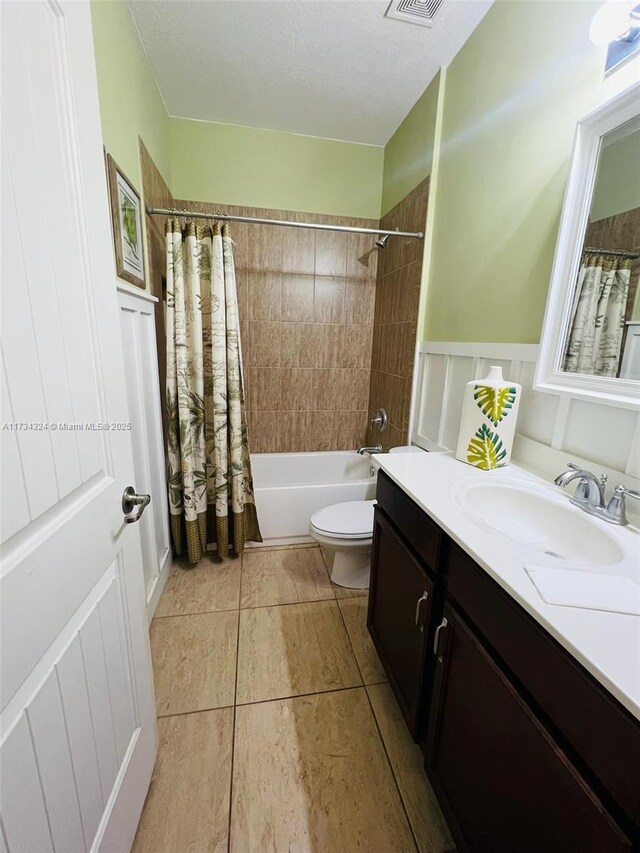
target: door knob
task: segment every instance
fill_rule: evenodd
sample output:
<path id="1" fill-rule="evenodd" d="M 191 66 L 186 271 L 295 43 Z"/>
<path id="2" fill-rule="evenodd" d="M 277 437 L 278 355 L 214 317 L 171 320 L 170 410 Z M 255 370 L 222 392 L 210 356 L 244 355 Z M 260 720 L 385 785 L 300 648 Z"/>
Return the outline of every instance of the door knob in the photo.
<path id="1" fill-rule="evenodd" d="M 140 519 L 145 509 L 151 501 L 151 496 L 147 494 L 137 494 L 133 486 L 129 486 L 124 489 L 122 500 L 122 509 L 125 516 L 125 523 L 135 523 Z M 138 512 L 135 512 L 137 506 Z"/>

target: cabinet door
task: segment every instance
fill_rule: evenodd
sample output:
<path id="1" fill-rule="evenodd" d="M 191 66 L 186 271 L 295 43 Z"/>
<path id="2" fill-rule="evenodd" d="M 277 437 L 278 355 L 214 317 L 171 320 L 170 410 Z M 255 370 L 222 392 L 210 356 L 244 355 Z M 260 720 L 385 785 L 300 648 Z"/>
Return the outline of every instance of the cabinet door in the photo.
<path id="1" fill-rule="evenodd" d="M 424 669 L 426 642 L 428 637 L 433 585 L 425 570 L 406 547 L 387 518 L 376 508 L 374 526 L 374 541 L 368 617 L 368 627 L 410 730 L 414 738 L 419 738 L 419 712 L 425 676 Z"/>
<path id="2" fill-rule="evenodd" d="M 475 636 L 448 603 L 444 609 L 446 628 L 441 632 L 429 726 L 426 764 L 429 775 L 461 848 L 480 853 L 557 853 L 561 851 L 608 853 L 633 849 L 631 845 L 606 813 L 602 805 Z"/>

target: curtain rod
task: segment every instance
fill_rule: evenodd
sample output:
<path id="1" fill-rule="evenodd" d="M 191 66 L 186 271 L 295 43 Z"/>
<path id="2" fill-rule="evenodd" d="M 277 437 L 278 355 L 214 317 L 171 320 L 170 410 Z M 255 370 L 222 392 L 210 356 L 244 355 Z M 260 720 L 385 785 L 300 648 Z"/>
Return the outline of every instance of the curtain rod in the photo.
<path id="1" fill-rule="evenodd" d="M 583 251 L 585 253 L 602 254 L 623 257 L 627 257 L 633 260 L 640 258 L 640 254 L 635 253 L 622 250 L 609 250 L 601 248 L 585 247 Z"/>
<path id="2" fill-rule="evenodd" d="M 170 208 L 166 209 L 160 208 L 147 207 L 146 212 L 150 215 L 180 216 L 198 219 L 207 219 L 243 222 L 258 224 L 273 225 L 342 232 L 393 236 L 423 239 L 425 234 L 421 232 L 388 231 L 388 230 L 335 225 L 327 225 L 315 223 L 301 222 L 232 215 L 221 213 L 206 213 Z"/>

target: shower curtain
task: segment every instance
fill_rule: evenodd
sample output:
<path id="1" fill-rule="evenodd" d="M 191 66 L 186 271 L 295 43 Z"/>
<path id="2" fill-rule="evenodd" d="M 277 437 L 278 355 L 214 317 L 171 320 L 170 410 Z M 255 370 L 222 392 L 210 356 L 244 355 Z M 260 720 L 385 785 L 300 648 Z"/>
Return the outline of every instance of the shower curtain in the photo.
<path id="1" fill-rule="evenodd" d="M 239 324 L 232 242 L 225 227 L 216 224 L 213 230 L 187 223 L 183 231 L 178 221 L 169 219 L 165 226 L 167 267 L 166 288 L 167 384 L 166 397 L 168 426 L 167 455 L 171 529 L 175 550 L 179 554 L 186 552 L 191 563 L 195 564 L 203 557 L 208 545 L 215 543 L 219 557 L 226 557 L 230 549 L 241 554 L 246 541 L 262 541 L 256 514 L 245 417 Z"/>
<path id="2" fill-rule="evenodd" d="M 575 294 L 563 369 L 568 372 L 611 377 L 618 375 L 631 272 L 631 259 L 624 256 L 611 256 L 585 251 L 582 257 Z"/>

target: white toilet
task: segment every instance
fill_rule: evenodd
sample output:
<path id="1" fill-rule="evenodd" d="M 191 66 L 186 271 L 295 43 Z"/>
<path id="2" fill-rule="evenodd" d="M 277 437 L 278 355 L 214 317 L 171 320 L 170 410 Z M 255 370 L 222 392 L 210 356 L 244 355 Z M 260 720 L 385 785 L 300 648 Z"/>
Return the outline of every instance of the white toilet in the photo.
<path id="1" fill-rule="evenodd" d="M 310 521 L 310 535 L 323 547 L 333 553 L 332 581 L 341 586 L 360 589 L 369 587 L 374 510 L 375 500 L 353 501 L 334 504 L 319 510 L 312 515 Z"/>
<path id="2" fill-rule="evenodd" d="M 315 512 L 310 518 L 310 535 L 321 546 L 333 554 L 333 562 L 331 577 L 333 583 L 347 588 L 364 589 L 369 587 L 375 499 L 339 503 L 327 506 Z M 404 452 L 425 452 L 416 447 L 403 446 L 391 449 L 389 453 Z"/>

